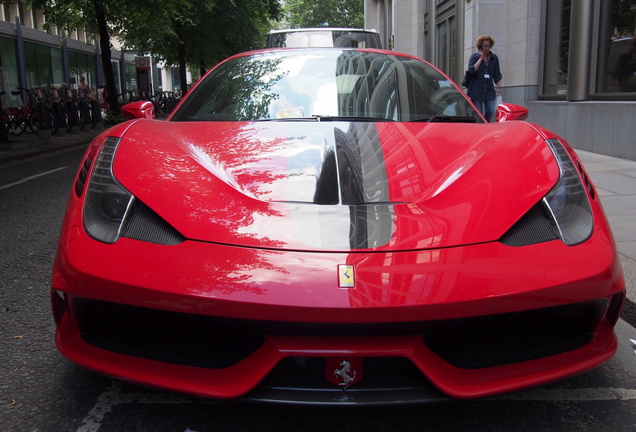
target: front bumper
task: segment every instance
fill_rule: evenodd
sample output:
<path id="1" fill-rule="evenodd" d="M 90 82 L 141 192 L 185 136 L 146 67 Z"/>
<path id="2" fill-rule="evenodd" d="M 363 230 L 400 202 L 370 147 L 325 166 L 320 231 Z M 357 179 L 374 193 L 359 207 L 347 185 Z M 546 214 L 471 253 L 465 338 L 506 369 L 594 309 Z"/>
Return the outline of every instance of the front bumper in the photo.
<path id="1" fill-rule="evenodd" d="M 113 377 L 181 392 L 220 399 L 241 398 L 274 402 L 347 404 L 421 402 L 451 398 L 473 398 L 500 394 L 561 379 L 593 368 L 611 357 L 618 347 L 613 329 L 624 300 L 624 283 L 612 243 L 598 234 L 586 246 L 568 247 L 557 241 L 516 249 L 494 243 L 441 250 L 374 254 L 325 254 L 253 250 L 193 242 L 166 247 L 121 238 L 115 245 L 102 245 L 81 236 L 60 246 L 53 276 L 53 304 L 58 327 L 55 341 L 62 354 L 82 366 Z M 364 377 L 345 391 L 324 378 L 323 363 L 331 359 L 363 359 Z M 338 288 L 336 266 L 345 263 L 355 266 L 355 288 Z"/>

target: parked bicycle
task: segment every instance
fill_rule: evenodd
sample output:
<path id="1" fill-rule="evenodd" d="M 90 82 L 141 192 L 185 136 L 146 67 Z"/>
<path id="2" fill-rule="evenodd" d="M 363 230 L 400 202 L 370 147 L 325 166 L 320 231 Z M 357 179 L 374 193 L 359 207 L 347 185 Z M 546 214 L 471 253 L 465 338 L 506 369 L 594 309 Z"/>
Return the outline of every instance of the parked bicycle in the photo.
<path id="1" fill-rule="evenodd" d="M 156 118 L 160 118 L 165 116 L 164 103 L 165 100 L 163 96 L 163 92 L 159 92 L 153 95 L 150 91 L 140 90 L 139 95 L 140 100 L 144 100 L 152 102 L 155 109 L 155 114 Z"/>
<path id="2" fill-rule="evenodd" d="M 7 129 L 10 134 L 18 136 L 25 132 L 25 131 L 37 134 L 37 128 L 33 129 L 33 117 L 36 111 L 35 107 L 34 96 L 28 89 L 19 86 L 16 91 L 11 91 L 12 96 L 19 96 L 18 100 L 22 101 L 25 95 L 27 96 L 27 102 L 19 106 L 6 106 L 4 109 L 4 115 L 6 118 Z"/>
<path id="3" fill-rule="evenodd" d="M 34 92 L 29 94 L 35 110 L 31 113 L 29 120 L 29 126 L 30 130 L 37 135 L 40 133 L 40 127 L 45 125 L 45 122 L 49 122 L 46 125 L 49 129 L 52 135 L 55 135 L 58 129 L 59 122 L 51 108 L 49 100 L 49 93 L 43 89 L 39 88 L 34 90 Z M 47 115 L 48 119 L 40 119 L 41 114 Z"/>
<path id="4" fill-rule="evenodd" d="M 4 100 L 5 91 L 0 92 L 0 97 L 2 100 L 2 121 L 4 124 L 5 131 L 9 134 L 15 135 L 12 129 L 14 127 L 14 123 L 12 117 L 12 116 L 7 108 L 6 104 Z"/>

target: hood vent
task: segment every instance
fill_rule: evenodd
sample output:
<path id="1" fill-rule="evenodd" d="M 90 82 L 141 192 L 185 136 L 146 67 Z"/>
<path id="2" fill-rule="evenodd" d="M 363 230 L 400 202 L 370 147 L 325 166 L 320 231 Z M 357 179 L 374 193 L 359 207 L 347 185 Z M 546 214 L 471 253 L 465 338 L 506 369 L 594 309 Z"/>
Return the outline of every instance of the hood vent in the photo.
<path id="1" fill-rule="evenodd" d="M 533 207 L 509 230 L 501 237 L 500 242 L 507 246 L 518 247 L 530 245 L 560 239 L 543 209 L 543 202 L 540 202 Z"/>
<path id="2" fill-rule="evenodd" d="M 135 208 L 132 210 L 123 232 L 122 237 L 163 245 L 175 245 L 185 241 L 185 237 L 178 232 L 169 224 L 143 203 L 137 200 L 135 204 Z"/>

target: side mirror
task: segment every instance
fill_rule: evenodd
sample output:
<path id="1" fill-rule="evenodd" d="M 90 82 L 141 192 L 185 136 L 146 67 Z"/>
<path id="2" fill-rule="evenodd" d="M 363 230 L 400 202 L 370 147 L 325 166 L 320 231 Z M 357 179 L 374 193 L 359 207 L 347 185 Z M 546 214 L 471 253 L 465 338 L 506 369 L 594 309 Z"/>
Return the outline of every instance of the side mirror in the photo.
<path id="1" fill-rule="evenodd" d="M 515 120 L 524 120 L 527 118 L 529 111 L 524 107 L 514 104 L 506 103 L 502 103 L 497 106 L 496 111 L 496 121 L 501 122 Z"/>
<path id="2" fill-rule="evenodd" d="M 125 105 L 121 107 L 122 114 L 125 118 L 130 119 L 135 119 L 144 118 L 153 119 L 156 117 L 154 105 L 149 101 L 138 101 L 136 102 L 132 102 Z"/>

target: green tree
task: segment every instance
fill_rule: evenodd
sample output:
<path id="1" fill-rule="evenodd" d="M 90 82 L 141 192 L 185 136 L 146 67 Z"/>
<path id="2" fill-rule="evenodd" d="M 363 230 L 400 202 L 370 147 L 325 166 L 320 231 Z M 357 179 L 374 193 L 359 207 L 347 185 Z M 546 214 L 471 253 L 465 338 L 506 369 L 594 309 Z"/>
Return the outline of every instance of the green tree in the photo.
<path id="1" fill-rule="evenodd" d="M 282 10 L 279 0 L 194 0 L 183 4 L 178 13 L 154 13 L 149 20 L 148 14 L 130 15 L 121 29 L 121 34 L 128 45 L 136 47 L 145 52 L 149 52 L 159 59 L 165 60 L 167 64 L 179 66 L 182 89 L 186 89 L 186 65 L 202 74 L 219 61 L 235 53 L 262 47 L 265 43 L 267 33 L 271 27 L 270 21 L 280 17 Z"/>
<path id="2" fill-rule="evenodd" d="M 123 17 L 117 28 L 117 34 L 124 43 L 124 48 L 136 50 L 140 53 L 150 53 L 157 59 L 164 60 L 168 65 L 179 66 L 179 76 L 182 89 L 187 89 L 186 68 L 186 55 L 188 43 L 186 36 L 191 29 L 200 28 L 216 3 L 216 0 L 145 0 L 149 6 L 136 8 L 133 12 Z M 165 7 L 164 2 L 169 2 L 169 7 Z"/>
<path id="3" fill-rule="evenodd" d="M 285 10 L 290 27 L 339 27 L 360 28 L 364 28 L 364 4 L 363 0 L 289 0 L 286 4 Z"/>
<path id="4" fill-rule="evenodd" d="M 120 112 L 114 75 L 111 64 L 111 37 L 115 36 L 121 39 L 125 48 L 148 52 L 172 65 L 179 65 L 181 86 L 186 89 L 186 64 L 196 64 L 202 71 L 230 54 L 263 46 L 270 20 L 279 18 L 282 11 L 279 0 L 55 0 L 29 0 L 30 7 L 42 9 L 46 17 L 46 25 L 49 30 L 55 27 L 71 32 L 82 28 L 96 37 L 100 47 L 101 60 L 110 108 L 116 115 Z"/>
<path id="5" fill-rule="evenodd" d="M 628 36 L 636 34 L 636 1 L 632 0 L 616 0 L 613 10 L 614 14 L 614 19 L 615 31 L 622 36 Z"/>
<path id="6" fill-rule="evenodd" d="M 83 28 L 90 34 L 94 35 L 99 43 L 102 65 L 106 87 L 106 95 L 111 111 L 116 114 L 120 113 L 114 74 L 111 63 L 111 36 L 116 35 L 118 26 L 124 17 L 139 7 L 143 7 L 148 0 L 59 0 L 52 1 L 47 0 L 29 0 L 30 7 L 42 9 L 46 18 L 45 27 L 48 31 L 55 27 L 64 30 L 68 33 Z M 165 4 L 175 3 L 179 0 L 165 0 Z"/>

